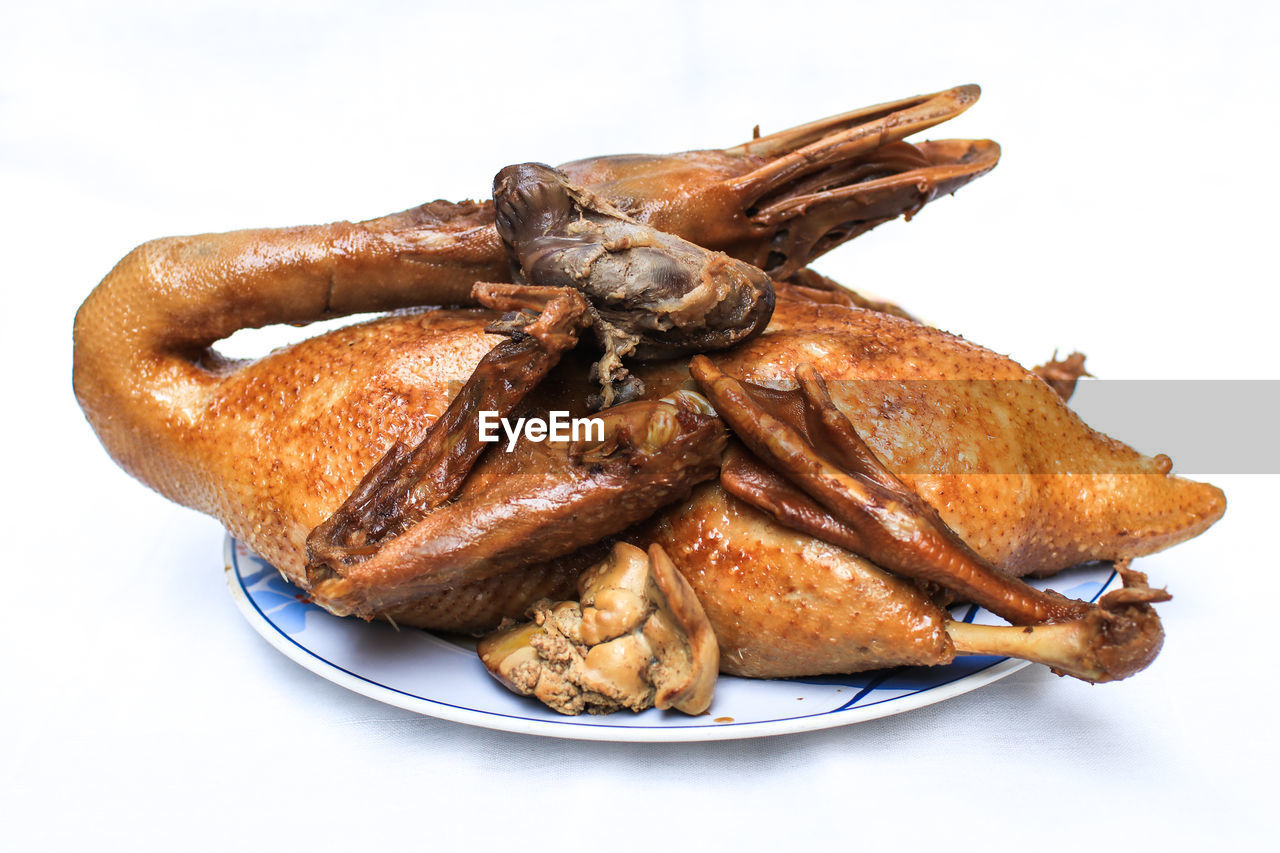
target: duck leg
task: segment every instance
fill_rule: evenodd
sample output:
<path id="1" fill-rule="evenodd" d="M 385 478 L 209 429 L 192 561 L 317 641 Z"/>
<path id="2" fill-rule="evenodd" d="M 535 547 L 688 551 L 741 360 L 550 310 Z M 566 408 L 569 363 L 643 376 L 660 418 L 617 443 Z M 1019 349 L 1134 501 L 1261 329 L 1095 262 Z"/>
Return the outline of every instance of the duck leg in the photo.
<path id="1" fill-rule="evenodd" d="M 785 524 L 855 552 L 896 573 L 938 585 L 1020 626 L 1073 623 L 1074 629 L 1049 633 L 1051 637 L 1087 638 L 1096 659 L 1109 662 L 1115 667 L 1103 673 L 1090 663 L 1072 669 L 1056 664 L 1057 668 L 1094 681 L 1120 679 L 1143 668 L 1157 654 L 1164 634 L 1149 603 L 1168 599 L 1166 591 L 1147 588 L 1136 575 L 1124 594 L 1093 605 L 1033 588 L 998 571 L 975 554 L 932 510 L 880 463 L 829 397 L 825 385 L 810 364 L 796 369 L 800 387 L 795 391 L 780 391 L 742 383 L 722 373 L 708 358 L 696 357 L 691 371 L 716 409 L 756 458 L 738 450 L 728 453 L 720 480 L 727 491 L 771 514 Z M 1123 651 L 1098 651 L 1115 647 L 1117 637 L 1123 637 Z M 1062 659 L 1079 659 L 1064 647 Z"/>
<path id="2" fill-rule="evenodd" d="M 1055 672 L 1095 683 L 1117 680 L 1145 668 L 1158 653 L 1163 635 L 1158 616 L 1147 602 L 1168 599 L 1160 590 L 1151 590 L 1143 573 L 1129 570 L 1126 564 L 1118 567 L 1125 587 L 1108 593 L 1081 618 L 1063 622 L 1020 627 L 982 625 L 956 621 L 947 621 L 946 628 L 958 654 L 1010 656 L 1049 666 Z"/>

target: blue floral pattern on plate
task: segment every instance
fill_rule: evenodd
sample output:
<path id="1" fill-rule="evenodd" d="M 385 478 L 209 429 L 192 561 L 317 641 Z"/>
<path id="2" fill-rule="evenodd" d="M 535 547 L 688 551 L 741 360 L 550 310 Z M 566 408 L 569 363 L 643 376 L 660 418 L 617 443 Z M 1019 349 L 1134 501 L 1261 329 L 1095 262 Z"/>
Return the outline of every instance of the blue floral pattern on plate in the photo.
<path id="1" fill-rule="evenodd" d="M 497 729 L 566 738 L 632 741 L 692 741 L 763 736 L 832 727 L 910 710 L 976 689 L 1026 666 L 1025 662 L 993 657 L 962 657 L 945 667 L 908 667 L 838 676 L 761 680 L 721 676 L 710 713 L 697 717 L 651 709 L 639 714 L 562 717 L 533 700 L 514 695 L 493 680 L 475 656 L 473 641 L 440 637 L 429 632 L 335 617 L 312 603 L 271 566 L 228 535 L 225 550 L 230 590 L 248 621 L 276 648 L 311 671 L 363 695 L 426 715 Z M 1051 586 L 1072 597 L 1093 601 L 1116 583 L 1118 577 L 1110 565 L 1090 565 L 1059 573 Z M 975 605 L 952 609 L 954 618 L 986 624 L 1001 624 L 1000 620 Z"/>

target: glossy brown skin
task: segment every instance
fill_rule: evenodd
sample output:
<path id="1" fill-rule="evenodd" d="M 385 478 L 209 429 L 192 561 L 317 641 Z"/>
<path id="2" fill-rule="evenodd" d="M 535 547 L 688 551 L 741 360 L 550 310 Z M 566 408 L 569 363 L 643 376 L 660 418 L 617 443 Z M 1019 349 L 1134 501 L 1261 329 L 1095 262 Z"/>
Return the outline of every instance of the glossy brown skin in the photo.
<path id="1" fill-rule="evenodd" d="M 1008 359 L 940 331 L 872 311 L 779 301 L 769 333 L 712 360 L 724 372 L 755 383 L 788 382 L 798 362 L 813 362 L 830 387 L 834 400 L 878 457 L 984 559 L 1013 574 L 1047 574 L 1087 560 L 1125 558 L 1153 552 L 1201 533 L 1222 515 L 1226 501 L 1216 487 L 1168 476 L 1168 459 L 1147 457 L 1086 427 L 1051 388 Z M 712 486 L 699 488 L 693 502 L 661 516 L 649 534 L 669 552 L 701 596 L 720 640 L 724 671 L 763 677 L 845 671 L 897 663 L 946 663 L 954 650 L 942 627 L 946 617 L 910 585 L 866 587 L 867 579 L 890 577 L 872 564 L 821 540 L 792 531 Z M 655 369 L 641 375 L 653 387 L 684 382 L 685 368 L 673 365 L 662 380 Z M 728 542 L 718 529 L 743 530 L 745 516 L 751 529 Z M 1056 459 L 1083 473 L 1049 474 Z M 961 448 L 968 453 L 961 472 L 950 462 Z M 879 637 L 893 637 L 888 645 L 869 642 Z"/>
<path id="2" fill-rule="evenodd" d="M 935 512 L 881 464 L 831 398 L 825 384 L 809 362 L 801 364 L 796 374 L 801 390 L 776 389 L 745 383 L 721 373 L 709 359 L 698 357 L 691 362 L 691 370 L 715 408 L 749 452 L 727 453 L 722 464 L 721 485 L 731 494 L 774 516 L 783 524 L 848 549 L 901 576 L 914 579 L 981 606 L 1018 626 L 1076 618 L 1087 610 L 1088 604 L 1042 593 L 982 560 L 938 518 Z"/>
<path id="3" fill-rule="evenodd" d="M 474 310 L 416 311 L 337 331 L 246 364 L 226 362 L 208 347 L 240 328 L 431 304 L 466 304 L 473 282 L 506 277 L 490 205 L 440 202 L 368 222 L 157 240 L 127 255 L 88 298 L 76 318 L 74 388 L 89 421 L 121 466 L 168 497 L 213 515 L 305 589 L 306 535 L 333 513 L 396 440 L 415 445 L 498 338 L 482 331 L 496 315 Z M 714 357 L 726 373 L 756 382 L 790 378 L 800 362 L 812 362 L 833 385 L 833 397 L 874 451 L 985 559 L 1014 572 L 1050 571 L 1085 560 L 1148 553 L 1199 533 L 1222 513 L 1220 491 L 1165 476 L 1168 467 L 1091 432 L 1037 379 L 1010 397 L 964 383 L 938 396 L 900 382 L 911 379 L 1027 379 L 1029 374 L 1004 358 L 920 325 L 838 305 L 779 303 L 767 334 Z M 977 92 L 965 88 L 813 124 L 731 149 L 654 158 L 604 158 L 564 168 L 627 212 L 694 241 L 785 271 L 863 230 L 918 206 L 991 168 L 999 152 L 993 143 L 938 143 L 903 149 L 900 137 L 965 109 Z M 431 593 L 383 611 L 404 623 L 444 629 L 482 630 L 544 596 L 561 597 L 583 554 Z M 775 522 L 753 518 L 737 570 L 816 589 L 814 607 L 883 611 L 892 622 L 919 603 L 900 583 L 845 595 L 808 562 L 777 556 Z M 800 674 L 786 661 L 849 670 L 886 663 L 892 650 L 864 648 L 857 629 L 849 628 L 846 648 L 828 655 L 840 637 L 795 633 L 812 655 L 768 658 L 754 674 Z M 546 487 L 550 466 L 483 459 L 472 474 L 476 497 L 488 482 L 524 496 Z M 716 587 L 718 612 L 740 614 L 762 639 L 790 630 L 788 622 L 736 582 Z M 569 360 L 539 388 L 529 405 L 577 410 L 587 395 L 584 365 Z M 907 658 L 945 660 L 948 649 L 923 611 L 892 643 Z M 637 370 L 653 397 L 690 382 L 683 361 Z M 1040 470 L 1055 453 L 1105 474 L 993 474 L 989 471 Z M 973 461 L 970 469 L 940 474 L 962 448 Z M 887 379 L 899 384 L 890 395 L 864 384 L 836 380 Z M 693 548 L 679 566 L 686 575 L 702 572 Z M 492 509 L 476 503 L 474 518 Z"/>
<path id="4" fill-rule="evenodd" d="M 395 439 L 421 434 L 498 338 L 483 332 L 494 313 L 438 310 L 396 315 L 316 337 L 247 365 L 181 366 L 135 375 L 131 392 L 116 396 L 109 385 L 81 395 L 92 423 L 120 463 L 162 493 L 221 519 L 229 529 L 300 585 L 305 585 L 305 537 L 333 512 Z M 1147 554 L 1195 535 L 1221 516 L 1224 500 L 1216 488 L 1163 475 L 1160 464 L 1086 428 L 1046 384 L 1030 381 L 1016 407 L 961 394 L 959 415 L 941 425 L 904 407 L 889 407 L 890 424 L 858 401 L 857 386 L 840 378 L 1029 376 L 1004 357 L 927 327 L 860 309 L 779 302 L 770 332 L 741 347 L 712 357 L 729 374 L 759 382 L 786 377 L 799 357 L 814 362 L 831 384 L 837 402 L 892 470 L 921 470 L 932 454 L 971 444 L 989 467 L 1007 464 L 1006 456 L 1033 459 L 1054 449 L 1128 472 L 1117 475 L 900 475 L 984 558 L 1011 571 L 1052 570 L 1087 560 Z M 726 497 L 714 484 L 696 493 L 705 504 L 677 508 L 665 515 L 684 532 L 659 539 L 702 599 L 730 660 L 756 660 L 739 671 L 762 675 L 861 669 L 891 662 L 943 662 L 952 652 L 939 632 L 943 615 L 907 584 L 832 545 L 792 532 L 754 511 L 741 512 L 752 537 L 721 555 L 702 539 Z M 519 572 L 519 586 L 492 580 L 391 610 L 398 622 L 442 629 L 482 630 L 544 596 L 565 597 L 574 570 L 563 561 L 550 569 Z M 581 412 L 586 390 L 584 363 L 567 360 L 536 393 L 542 405 Z M 683 361 L 647 366 L 640 374 L 655 396 L 691 382 Z M 777 606 L 791 590 L 808 590 L 804 617 Z M 785 636 L 811 653 L 775 654 L 772 638 Z M 826 628 L 855 613 L 860 620 L 833 636 Z M 988 439 L 1002 409 L 1011 419 Z M 873 631 L 893 640 L 864 643 Z M 855 572 L 866 581 L 841 586 Z M 485 459 L 472 476 L 487 476 Z"/>
<path id="5" fill-rule="evenodd" d="M 372 570 L 391 540 L 399 540 L 443 505 L 454 500 L 488 445 L 482 439 L 477 419 L 486 410 L 499 418 L 507 417 L 578 342 L 578 333 L 589 324 L 589 303 L 573 289 L 537 288 L 511 284 L 480 283 L 473 289 L 477 299 L 493 310 L 513 312 L 509 322 L 486 330 L 511 336 L 491 349 L 416 446 L 399 441 L 366 476 L 335 514 L 315 529 L 308 539 L 309 579 L 314 595 L 319 581 L 346 575 L 350 569 Z"/>
<path id="6" fill-rule="evenodd" d="M 201 411 L 238 365 L 224 364 L 208 347 L 239 329 L 428 305 L 468 305 L 476 281 L 508 281 L 510 266 L 495 226 L 492 202 L 433 202 L 374 220 L 157 239 L 130 251 L 89 296 L 76 316 L 74 382 L 78 399 L 109 451 L 126 469 L 176 501 L 212 512 L 223 499 L 193 470 L 179 482 L 168 475 L 204 426 Z M 889 218 L 913 213 L 941 192 L 949 192 L 995 167 L 1000 149 L 990 141 L 925 143 L 917 154 L 902 138 L 960 113 L 977 100 L 977 87 L 968 86 L 846 113 L 729 148 L 668 155 L 627 155 L 576 161 L 563 167 L 571 178 L 635 217 L 705 247 L 768 267 L 771 257 L 797 269 L 821 252 Z M 421 400 L 402 400 L 389 388 L 385 397 L 371 391 L 369 405 L 404 429 L 419 422 Z M 288 395 L 330 374 L 324 362 L 305 362 L 276 389 L 263 385 L 233 392 L 246 395 Z M 333 450 L 351 455 L 371 428 L 362 417 Z M 438 345 L 455 356 L 495 342 L 464 341 L 445 333 Z M 771 193 L 768 222 L 754 209 L 764 193 Z M 437 401 L 445 388 L 431 387 L 427 397 Z"/>
<path id="7" fill-rule="evenodd" d="M 955 652 L 944 625 L 948 617 L 910 582 L 890 574 L 847 550 L 785 527 L 759 511 L 727 494 L 717 483 L 700 486 L 689 499 L 661 514 L 639 539 L 644 544 L 659 543 L 684 574 L 704 608 L 717 636 L 722 673 L 753 677 L 770 677 L 850 672 L 899 665 L 938 665 L 950 662 Z"/>
<path id="8" fill-rule="evenodd" d="M 307 574 L 313 599 L 339 615 L 355 614 L 368 617 L 441 590 L 465 586 L 557 558 L 599 542 L 687 494 L 694 484 L 715 478 L 725 439 L 724 426 L 714 417 L 679 411 L 676 406 L 656 401 L 637 401 L 607 410 L 599 416 L 605 422 L 604 441 L 576 447 L 569 442 L 519 442 L 510 452 L 492 447 L 470 473 L 456 497 L 434 509 L 378 549 L 367 561 L 347 567 L 340 573 Z"/>
<path id="9" fill-rule="evenodd" d="M 808 360 L 828 383 L 833 400 L 884 464 L 939 513 L 943 521 L 982 557 L 1014 575 L 1048 573 L 1089 560 L 1134 557 L 1160 550 L 1199 534 L 1221 516 L 1226 502 L 1219 488 L 1169 476 L 1169 459 L 1143 455 L 1085 425 L 1051 388 L 1012 360 L 942 331 L 883 314 L 836 306 L 780 302 L 767 334 L 712 360 L 727 374 L 759 384 L 794 383 L 795 366 Z"/>
<path id="10" fill-rule="evenodd" d="M 884 466 L 831 396 L 826 382 L 809 361 L 796 368 L 797 389 L 776 388 L 742 381 L 727 375 L 701 354 L 690 361 L 691 374 L 740 442 L 725 454 L 719 481 L 724 490 L 795 530 L 842 547 L 898 575 L 982 607 L 1013 624 L 997 632 L 1025 650 L 1018 657 L 1050 662 L 1056 671 L 1096 683 L 1127 678 L 1153 661 L 1163 643 L 1163 628 L 1152 604 L 1170 599 L 1166 590 L 1151 588 L 1140 573 L 1123 571 L 1125 589 L 1094 604 L 1035 589 L 982 559 L 938 517 L 937 512 Z M 945 627 L 958 653 L 971 653 L 991 639 L 966 634 L 956 622 Z M 1032 626 L 1053 625 L 1052 633 L 1031 640 Z"/>

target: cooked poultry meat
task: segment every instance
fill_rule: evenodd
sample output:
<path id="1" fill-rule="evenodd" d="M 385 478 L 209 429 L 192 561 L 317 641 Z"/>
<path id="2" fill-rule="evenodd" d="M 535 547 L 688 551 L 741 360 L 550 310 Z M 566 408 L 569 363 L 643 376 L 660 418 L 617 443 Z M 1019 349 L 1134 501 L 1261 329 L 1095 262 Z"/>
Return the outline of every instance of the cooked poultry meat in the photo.
<path id="1" fill-rule="evenodd" d="M 160 240 L 136 249 L 110 273 L 77 315 L 75 383 L 85 413 L 119 464 L 169 497 L 211 514 L 330 610 L 436 629 L 482 632 L 544 600 L 569 599 L 579 575 L 618 539 L 661 545 L 698 597 L 719 642 L 723 671 L 760 676 L 846 671 L 903 663 L 944 663 L 955 654 L 1000 648 L 1093 681 L 1123 677 L 1150 662 L 1162 635 L 1150 603 L 1164 596 L 1131 572 L 1127 589 L 1096 606 L 1029 592 L 1015 576 L 1150 553 L 1200 533 L 1224 512 L 1220 490 L 1170 476 L 1169 459 L 1147 457 L 1086 427 L 1043 380 L 1001 356 L 858 299 L 803 268 L 818 253 L 986 172 L 999 150 L 991 143 L 904 143 L 901 137 L 967 107 L 977 90 L 962 89 L 840 116 L 722 151 L 520 167 L 499 175 L 497 230 L 488 205 L 432 205 L 365 223 Z M 559 410 L 586 416 L 595 379 L 607 404 L 615 382 L 635 401 L 605 409 L 603 437 L 586 441 L 514 440 L 509 452 L 486 449 L 474 433 L 483 410 L 524 418 Z M 332 332 L 247 363 L 226 361 L 209 346 L 238 328 L 409 306 L 476 302 L 495 309 L 415 310 Z M 954 626 L 924 588 L 884 569 L 913 576 L 979 601 L 1033 628 L 974 633 Z M 471 285 L 507 273 L 492 255 L 500 232 L 520 282 Z M 588 327 L 604 353 L 575 346 Z M 694 360 L 645 358 L 709 349 Z M 726 452 L 724 421 L 742 441 Z"/>
<path id="2" fill-rule="evenodd" d="M 587 547 L 687 494 L 691 486 L 715 475 L 724 442 L 723 425 L 681 401 L 633 401 L 599 415 L 600 430 L 571 443 L 519 441 L 472 477 L 471 470 L 485 448 L 473 420 L 486 405 L 505 417 L 576 339 L 572 330 L 585 319 L 586 300 L 570 288 L 527 288 L 494 283 L 484 287 L 486 301 L 505 306 L 519 305 L 532 295 L 545 301 L 539 319 L 521 325 L 520 336 L 491 349 L 414 451 L 396 443 L 337 511 L 307 537 L 307 582 L 312 598 L 334 612 L 367 616 L 438 590 L 486 579 Z"/>
<path id="3" fill-rule="evenodd" d="M 488 670 L 517 693 L 534 696 L 561 713 L 607 713 L 616 709 L 674 708 L 692 714 L 704 713 L 710 705 L 718 666 L 718 650 L 712 628 L 691 589 L 659 546 L 651 546 L 648 553 L 620 541 L 607 559 L 585 571 L 578 581 L 579 600 L 554 603 L 545 599 L 533 605 L 533 622 L 503 628 L 482 640 L 476 649 Z"/>
<path id="4" fill-rule="evenodd" d="M 621 364 L 626 356 L 650 360 L 726 348 L 760 334 L 766 326 L 775 303 L 771 279 L 756 267 L 718 252 L 712 252 L 632 219 L 608 202 L 570 184 L 562 173 L 537 163 L 504 168 L 494 181 L 498 231 L 513 257 L 517 279 L 542 286 L 580 288 L 590 299 L 591 327 L 603 353 L 593 370 L 602 387 L 598 407 L 637 398 L 645 389 Z"/>

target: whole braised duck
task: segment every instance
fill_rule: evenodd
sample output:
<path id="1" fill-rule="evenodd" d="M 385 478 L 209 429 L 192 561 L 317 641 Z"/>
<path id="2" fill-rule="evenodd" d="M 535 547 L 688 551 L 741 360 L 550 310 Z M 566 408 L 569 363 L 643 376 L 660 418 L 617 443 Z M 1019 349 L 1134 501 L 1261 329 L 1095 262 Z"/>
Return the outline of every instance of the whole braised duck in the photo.
<path id="1" fill-rule="evenodd" d="M 992 141 L 905 142 L 905 137 L 960 113 L 978 97 L 973 86 L 848 113 L 721 150 L 511 166 L 497 174 L 492 202 L 435 203 L 367 222 L 161 239 L 134 249 L 86 300 L 75 320 L 75 393 L 107 450 L 127 471 L 175 501 L 213 515 L 327 610 L 437 630 L 491 633 L 479 646 L 484 663 L 506 684 L 567 712 L 670 706 L 698 714 L 709 704 L 715 671 L 766 678 L 947 662 L 962 652 L 1023 656 L 1088 681 L 1118 680 L 1146 666 L 1161 648 L 1162 628 L 1151 604 L 1168 597 L 1126 563 L 1199 534 L 1221 516 L 1226 502 L 1217 488 L 1173 477 L 1167 457 L 1147 457 L 1090 429 L 1064 404 L 1080 362 L 1059 363 L 1041 374 L 845 289 L 807 268 L 818 255 L 879 224 L 917 211 L 994 167 L 1000 151 Z M 245 362 L 221 358 L 211 345 L 241 328 L 312 321 L 367 311 L 394 312 Z M 1120 560 L 1126 586 L 1090 604 L 1035 590 L 1019 579 L 1094 560 Z M 559 411 L 592 426 L 564 440 L 527 430 L 491 447 L 486 426 L 544 420 Z M 981 604 L 1012 624 L 994 628 L 952 622 L 945 605 L 960 600 Z"/>

